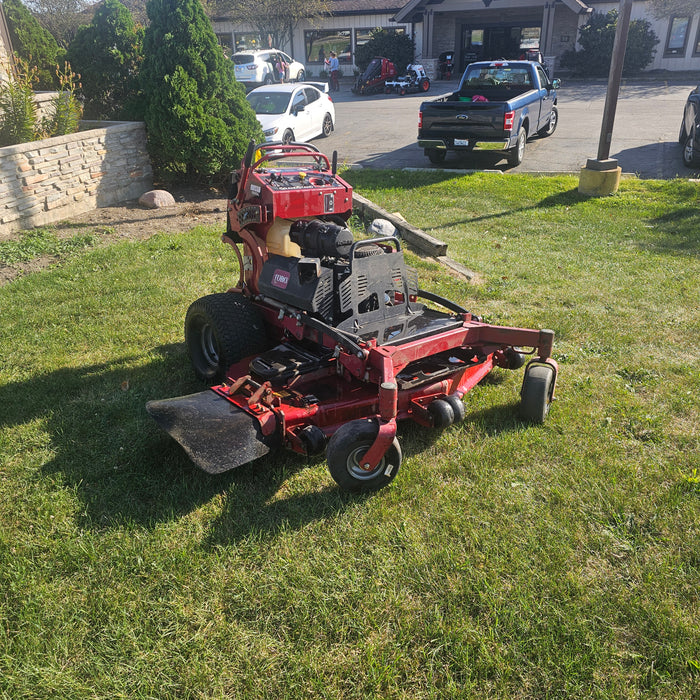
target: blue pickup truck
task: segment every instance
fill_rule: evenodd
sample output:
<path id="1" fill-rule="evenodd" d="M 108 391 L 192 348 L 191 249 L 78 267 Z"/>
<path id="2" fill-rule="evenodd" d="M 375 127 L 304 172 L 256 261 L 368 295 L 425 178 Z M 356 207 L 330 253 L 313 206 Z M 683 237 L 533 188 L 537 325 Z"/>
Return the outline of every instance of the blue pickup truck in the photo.
<path id="1" fill-rule="evenodd" d="M 548 136 L 555 132 L 558 118 L 556 91 L 560 84 L 559 80 L 550 80 L 545 68 L 540 63 L 529 61 L 503 61 L 472 62 L 467 67 L 456 92 L 422 103 L 420 109 L 418 143 L 432 163 L 443 163 L 448 150 L 467 152 L 478 146 L 505 151 L 509 165 L 515 167 L 522 162 L 527 139 L 534 135 Z"/>

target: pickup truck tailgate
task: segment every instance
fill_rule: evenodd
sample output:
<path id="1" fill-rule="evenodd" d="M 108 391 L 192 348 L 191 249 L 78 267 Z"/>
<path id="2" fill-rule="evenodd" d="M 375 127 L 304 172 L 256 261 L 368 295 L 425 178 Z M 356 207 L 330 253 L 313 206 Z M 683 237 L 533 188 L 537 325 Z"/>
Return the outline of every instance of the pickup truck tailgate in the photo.
<path id="1" fill-rule="evenodd" d="M 486 134 L 491 137 L 504 135 L 503 127 L 505 108 L 504 103 L 474 102 L 465 102 L 463 112 L 459 108 L 460 102 L 431 103 L 423 113 L 421 135 L 428 136 L 434 130 L 444 136 L 476 138 L 480 135 Z"/>

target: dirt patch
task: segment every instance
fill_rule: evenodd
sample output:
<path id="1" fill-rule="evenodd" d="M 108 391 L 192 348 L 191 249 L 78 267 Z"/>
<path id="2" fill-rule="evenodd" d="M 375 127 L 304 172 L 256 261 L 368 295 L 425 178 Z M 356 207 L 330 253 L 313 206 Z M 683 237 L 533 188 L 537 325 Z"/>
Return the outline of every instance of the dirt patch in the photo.
<path id="1" fill-rule="evenodd" d="M 84 213 L 50 226 L 59 238 L 70 238 L 80 233 L 91 233 L 98 236 L 102 246 L 123 240 L 143 240 L 157 233 L 175 233 L 186 232 L 197 226 L 220 227 L 223 234 L 225 229 L 226 195 L 216 188 L 168 188 L 177 203 L 173 206 L 157 209 L 146 209 L 133 200 L 120 205 L 101 208 Z M 30 261 L 10 266 L 0 263 L 0 285 L 5 284 L 21 276 L 48 267 L 56 262 L 56 258 L 49 256 L 41 256 Z M 0 242 L 20 239 L 24 233 L 20 231 L 0 237 Z"/>

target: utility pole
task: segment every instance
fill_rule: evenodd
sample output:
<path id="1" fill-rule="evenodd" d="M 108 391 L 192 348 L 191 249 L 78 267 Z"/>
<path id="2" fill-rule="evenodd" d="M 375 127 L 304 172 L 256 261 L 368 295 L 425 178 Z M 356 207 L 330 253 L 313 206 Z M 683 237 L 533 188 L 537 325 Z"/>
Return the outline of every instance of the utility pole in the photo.
<path id="1" fill-rule="evenodd" d="M 608 81 L 608 85 L 599 142 L 597 160 L 602 161 L 609 159 L 614 121 L 615 117 L 629 28 L 632 4 L 632 0 L 621 0 L 616 29 Z"/>
<path id="2" fill-rule="evenodd" d="M 618 16 L 608 80 L 607 90 L 598 148 L 597 159 L 587 159 L 587 164 L 581 171 L 579 186 L 579 191 L 585 194 L 598 195 L 615 193 L 619 185 L 621 170 L 616 159 L 610 159 L 612 135 L 629 28 L 632 4 L 633 0 L 620 0 Z"/>

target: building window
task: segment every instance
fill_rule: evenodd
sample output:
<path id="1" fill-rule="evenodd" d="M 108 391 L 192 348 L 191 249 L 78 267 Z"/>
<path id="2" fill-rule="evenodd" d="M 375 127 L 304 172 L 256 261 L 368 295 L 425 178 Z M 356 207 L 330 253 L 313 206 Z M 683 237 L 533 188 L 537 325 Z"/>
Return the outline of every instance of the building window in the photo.
<path id="1" fill-rule="evenodd" d="M 366 44 L 371 38 L 371 32 L 376 28 L 369 28 L 355 29 L 355 49 L 359 46 Z"/>
<path id="2" fill-rule="evenodd" d="M 519 47 L 521 51 L 532 49 L 540 49 L 540 41 L 541 27 L 523 27 L 520 31 L 520 43 Z"/>
<path id="3" fill-rule="evenodd" d="M 234 36 L 235 40 L 235 51 L 247 51 L 270 48 L 269 44 L 262 44 L 260 33 L 248 33 L 236 32 Z"/>
<path id="4" fill-rule="evenodd" d="M 386 32 L 392 32 L 396 34 L 402 35 L 406 33 L 406 27 L 371 27 L 369 28 L 359 28 L 354 30 L 355 34 L 355 47 L 366 44 L 371 38 L 372 31 L 373 32 L 380 29 Z"/>
<path id="5" fill-rule="evenodd" d="M 323 64 L 324 60 L 329 58 L 331 51 L 335 52 L 341 64 L 352 64 L 351 36 L 351 31 L 347 29 L 339 30 L 308 30 L 304 32 L 305 52 L 305 57 L 306 63 L 319 63 Z"/>
<path id="6" fill-rule="evenodd" d="M 230 55 L 233 51 L 233 36 L 231 32 L 225 33 L 217 33 L 216 37 L 219 44 L 225 51 L 226 55 Z"/>
<path id="7" fill-rule="evenodd" d="M 672 17 L 670 22 L 668 35 L 664 52 L 664 57 L 684 57 L 688 38 L 688 33 L 691 17 Z"/>

